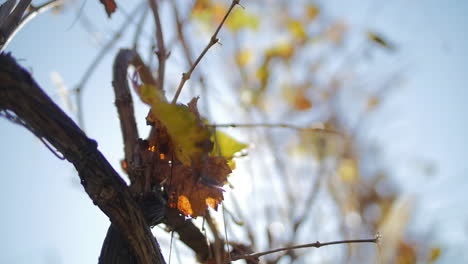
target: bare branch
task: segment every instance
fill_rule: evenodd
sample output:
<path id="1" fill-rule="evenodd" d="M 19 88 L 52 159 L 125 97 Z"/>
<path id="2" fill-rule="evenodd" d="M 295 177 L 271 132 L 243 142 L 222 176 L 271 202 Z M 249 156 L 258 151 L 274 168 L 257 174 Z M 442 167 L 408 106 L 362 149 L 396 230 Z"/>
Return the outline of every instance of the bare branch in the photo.
<path id="1" fill-rule="evenodd" d="M 301 131 L 317 132 L 322 133 L 327 133 L 339 135 L 340 134 L 336 131 L 327 129 L 308 127 L 303 127 L 290 124 L 282 123 L 271 124 L 267 123 L 262 123 L 242 124 L 231 123 L 227 124 L 218 124 L 206 125 L 209 127 L 222 127 L 243 128 L 255 128 L 259 127 L 270 128 L 284 128 L 296 130 Z"/>
<path id="2" fill-rule="evenodd" d="M 154 17 L 156 28 L 156 35 L 158 51 L 156 53 L 158 57 L 158 63 L 159 61 L 158 70 L 158 85 L 159 89 L 164 90 L 164 83 L 165 67 L 165 63 L 168 55 L 165 47 L 164 40 L 161 23 L 159 13 L 158 0 L 148 0 Z"/>
<path id="3" fill-rule="evenodd" d="M 20 0 L 20 1 L 7 17 L 3 20 L 0 26 L 0 51 L 3 51 L 7 44 L 12 38 L 12 36 L 16 33 L 19 26 L 24 13 L 30 4 L 32 0 Z"/>
<path id="4" fill-rule="evenodd" d="M 217 39 L 218 34 L 234 7 L 240 3 L 240 0 L 233 0 L 228 10 L 220 23 L 215 31 L 206 47 L 204 49 L 194 63 L 187 72 L 183 73 L 183 74 L 175 95 L 172 101 L 173 104 L 175 104 L 184 86 L 185 82 L 189 80 L 191 77 L 191 75 L 199 63 L 211 47 L 217 43 L 218 43 L 218 37 Z"/>
<path id="5" fill-rule="evenodd" d="M 322 243 L 318 241 L 314 243 L 298 245 L 289 247 L 280 248 L 272 250 L 257 253 L 239 256 L 232 256 L 232 260 L 249 259 L 255 259 L 262 256 L 282 251 L 287 251 L 295 249 L 304 248 L 308 248 L 312 247 L 319 248 L 325 246 L 341 244 L 364 243 L 378 243 L 379 239 L 379 235 L 374 238 L 370 239 L 362 239 L 348 240 L 334 241 L 330 242 Z"/>

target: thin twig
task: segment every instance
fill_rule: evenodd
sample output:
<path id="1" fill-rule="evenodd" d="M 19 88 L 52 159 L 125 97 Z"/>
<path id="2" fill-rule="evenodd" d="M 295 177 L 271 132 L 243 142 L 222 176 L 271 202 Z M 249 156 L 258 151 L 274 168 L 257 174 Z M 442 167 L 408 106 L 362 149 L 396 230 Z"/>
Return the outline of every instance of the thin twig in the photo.
<path id="1" fill-rule="evenodd" d="M 189 44 L 189 40 L 185 38 L 184 31 L 184 25 L 187 20 L 181 20 L 179 12 L 175 1 L 171 1 L 173 8 L 175 20 L 176 29 L 178 38 L 181 44 L 186 61 L 189 66 L 193 65 L 193 56 Z M 202 98 L 207 101 L 207 97 L 203 95 L 206 94 L 207 86 L 203 76 L 200 73 L 198 78 L 202 92 Z M 206 116 L 210 117 L 210 103 L 204 103 L 205 108 L 204 108 Z M 192 10 L 194 6 L 192 6 L 191 9 Z"/>
<path id="2" fill-rule="evenodd" d="M 148 0 L 153 13 L 156 29 L 156 35 L 158 51 L 156 53 L 158 57 L 158 63 L 159 61 L 158 70 L 158 83 L 159 89 L 164 90 L 164 84 L 165 66 L 165 62 L 168 56 L 165 46 L 164 42 L 164 38 L 159 14 L 158 0 Z"/>
<path id="3" fill-rule="evenodd" d="M 82 96 L 83 90 L 87 82 L 90 78 L 97 67 L 102 60 L 112 49 L 112 48 L 116 43 L 122 36 L 124 32 L 131 24 L 126 19 L 123 24 L 120 27 L 120 28 L 107 43 L 103 46 L 85 72 L 79 82 L 74 89 L 75 94 L 76 92 L 76 97 L 77 115 L 78 123 L 81 128 L 84 128 L 83 112 L 82 105 Z M 145 5 L 139 5 L 133 10 L 132 14 L 138 11 L 141 8 Z"/>
<path id="4" fill-rule="evenodd" d="M 217 43 L 219 39 L 216 37 L 227 19 L 234 7 L 240 3 L 240 0 L 233 0 L 228 10 L 220 23 L 211 38 L 209 42 L 189 70 L 183 74 L 175 95 L 172 101 L 172 105 L 176 103 L 179 96 L 186 81 L 188 81 L 191 77 L 191 75 L 199 63 L 211 47 Z"/>
<path id="5" fill-rule="evenodd" d="M 0 41 L 0 51 L 3 51 L 19 30 L 26 24 L 39 14 L 44 12 L 64 2 L 64 0 L 52 0 L 45 3 L 39 6 L 35 7 L 31 6 L 32 10 L 23 17 L 23 14 L 29 5 L 32 0 L 28 0 L 24 1 L 20 1 L 16 7 L 11 14 L 7 17 L 5 21 L 0 27 L 0 32 L 2 35 Z"/>
<path id="6" fill-rule="evenodd" d="M 290 124 L 282 123 L 271 124 L 269 123 L 260 123 L 244 124 L 229 123 L 225 124 L 218 124 L 206 125 L 209 127 L 221 127 L 242 128 L 255 128 L 259 127 L 268 128 L 284 128 L 296 130 L 300 131 L 304 131 L 317 132 L 334 134 L 338 135 L 340 134 L 336 131 L 328 129 L 318 128 L 311 128 L 298 126 Z"/>
<path id="7" fill-rule="evenodd" d="M 305 244 L 288 247 L 280 248 L 272 250 L 257 253 L 244 255 L 240 256 L 232 256 L 232 260 L 249 259 L 253 259 L 266 255 L 282 251 L 284 251 L 302 248 L 308 248 L 312 247 L 319 248 L 325 246 L 340 244 L 363 243 L 378 243 L 378 242 L 380 238 L 381 237 L 377 236 L 375 238 L 369 239 L 365 239 L 345 240 L 335 241 L 322 243 L 318 241 L 314 243 Z"/>

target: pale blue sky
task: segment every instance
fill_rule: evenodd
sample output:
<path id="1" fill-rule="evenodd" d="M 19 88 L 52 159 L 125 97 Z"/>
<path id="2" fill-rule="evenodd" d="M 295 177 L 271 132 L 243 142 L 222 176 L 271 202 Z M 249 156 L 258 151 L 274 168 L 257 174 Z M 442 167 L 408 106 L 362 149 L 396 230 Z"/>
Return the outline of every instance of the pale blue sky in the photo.
<path id="1" fill-rule="evenodd" d="M 468 128 L 465 115 L 468 111 L 467 100 L 468 38 L 468 1 L 457 0 L 437 1 L 408 0 L 390 1 L 328 1 L 331 14 L 344 17 L 352 25 L 367 27 L 378 31 L 392 39 L 401 49 L 398 57 L 408 70 L 405 84 L 382 109 L 384 116 L 398 115 L 398 123 L 389 123 L 378 119 L 372 129 L 379 139 L 390 161 L 395 161 L 395 174 L 405 192 L 417 196 L 418 202 L 412 229 L 429 233 L 445 250 L 440 263 L 453 263 L 454 258 L 468 260 L 464 247 L 468 241 L 468 217 L 465 192 L 468 188 L 467 140 Z M 29 131 L 0 119 L 0 147 L 0 164 L 3 183 L 0 192 L 0 205 L 4 213 L 0 219 L 1 246 L 0 263 L 96 263 L 108 224 L 107 217 L 95 207 L 79 185 L 75 170 L 69 163 L 56 159 Z M 77 24 L 71 27 L 76 14 L 68 11 L 65 16 L 41 15 L 23 29 L 7 47 L 25 68 L 30 69 L 36 79 L 52 98 L 58 101 L 59 97 L 50 79 L 50 71 L 58 71 L 70 88 L 77 83 L 97 51 L 86 32 Z M 117 117 L 114 113 L 113 96 L 110 84 L 112 56 L 105 58 L 89 82 L 84 93 L 87 134 L 99 142 L 99 147 L 115 167 L 122 156 L 120 132 Z M 123 16 L 120 12 L 108 21 L 98 1 L 87 0 L 85 11 L 101 29 L 116 29 L 120 24 Z M 437 173 L 431 177 L 413 174 L 413 166 L 419 160 L 433 161 L 437 167 Z M 121 45 L 131 44 L 131 38 L 127 38 Z"/>

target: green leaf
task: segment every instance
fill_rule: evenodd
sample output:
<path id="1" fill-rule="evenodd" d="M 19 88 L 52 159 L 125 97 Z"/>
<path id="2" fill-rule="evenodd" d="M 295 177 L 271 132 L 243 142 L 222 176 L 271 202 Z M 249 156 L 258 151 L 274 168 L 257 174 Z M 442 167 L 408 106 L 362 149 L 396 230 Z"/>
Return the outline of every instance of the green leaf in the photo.
<path id="1" fill-rule="evenodd" d="M 211 154 L 215 156 L 220 155 L 224 157 L 229 159 L 233 157 L 235 153 L 236 153 L 248 147 L 248 145 L 243 143 L 239 142 L 225 133 L 220 131 L 216 131 L 216 135 L 211 137 L 213 142 L 214 140 L 215 144 L 215 145 Z"/>

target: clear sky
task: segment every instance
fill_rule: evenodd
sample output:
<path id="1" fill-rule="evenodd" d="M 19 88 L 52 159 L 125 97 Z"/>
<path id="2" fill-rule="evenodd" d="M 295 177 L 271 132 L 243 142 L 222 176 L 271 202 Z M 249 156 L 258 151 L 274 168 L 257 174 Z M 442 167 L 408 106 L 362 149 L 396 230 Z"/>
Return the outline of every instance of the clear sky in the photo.
<path id="1" fill-rule="evenodd" d="M 468 45 L 468 1 L 456 0 L 438 1 L 434 0 L 358 1 L 324 1 L 332 15 L 344 17 L 350 24 L 380 32 L 396 43 L 399 49 L 398 57 L 405 66 L 406 79 L 402 89 L 398 90 L 383 108 L 383 116 L 398 115 L 398 122 L 389 124 L 384 120 L 377 120 L 372 128 L 377 133 L 389 161 L 395 162 L 395 175 L 406 194 L 418 197 L 412 229 L 426 232 L 430 238 L 443 247 L 443 255 L 439 263 L 468 262 L 468 255 L 464 249 L 468 241 L 468 213 L 466 201 L 468 162 L 467 140 L 468 128 L 466 120 L 468 92 L 468 53 L 466 49 Z M 95 207 L 80 186 L 74 169 L 69 163 L 56 159 L 29 131 L 0 119 L 0 165 L 3 182 L 0 192 L 0 207 L 4 213 L 0 219 L 1 248 L 0 263 L 95 263 L 108 226 L 108 218 Z M 54 16 L 47 14 L 40 15 L 23 29 L 10 44 L 8 48 L 24 67 L 30 70 L 38 82 L 55 101 L 61 100 L 49 77 L 52 71 L 59 72 L 70 89 L 77 83 L 97 52 L 96 46 L 78 23 L 73 24 L 77 12 L 66 12 L 66 15 Z M 99 148 L 116 168 L 122 156 L 122 143 L 110 85 L 112 56 L 105 58 L 90 80 L 84 93 L 86 126 L 88 135 L 99 142 Z M 111 21 L 107 19 L 98 1 L 86 0 L 85 11 L 101 29 L 112 32 L 119 27 L 123 17 L 122 13 L 117 13 Z M 436 173 L 430 177 L 414 171 L 425 160 L 435 163 Z M 120 45 L 132 43 L 129 36 Z M 110 54 L 116 54 L 115 48 Z"/>

